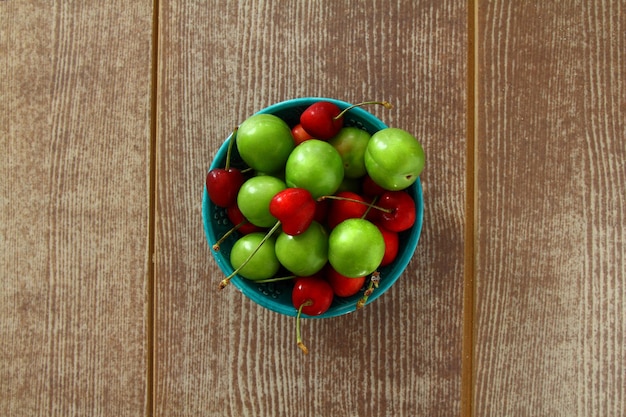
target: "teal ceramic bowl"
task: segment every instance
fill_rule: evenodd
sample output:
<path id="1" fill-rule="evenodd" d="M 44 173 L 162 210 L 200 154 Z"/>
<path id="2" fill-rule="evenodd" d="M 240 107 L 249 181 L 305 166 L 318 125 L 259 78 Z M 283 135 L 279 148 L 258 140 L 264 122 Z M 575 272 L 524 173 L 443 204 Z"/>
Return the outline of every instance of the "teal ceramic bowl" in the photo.
<path id="1" fill-rule="evenodd" d="M 399 254 L 393 263 L 379 269 L 380 275 L 379 286 L 368 299 L 366 306 L 380 297 L 402 276 L 414 253 L 418 243 L 422 227 L 424 208 L 421 183 L 419 179 L 407 190 L 416 203 L 416 221 L 412 228 L 400 234 Z M 291 302 L 291 291 L 294 284 L 290 281 L 259 284 L 236 275 L 231 281 L 232 285 L 242 292 L 247 298 L 268 309 L 281 314 L 295 317 L 297 313 Z M 202 211 L 205 233 L 210 248 L 227 231 L 233 227 L 226 214 L 225 209 L 215 206 L 210 200 L 203 184 Z M 283 119 L 292 127 L 298 123 L 300 114 L 310 105 L 317 101 L 324 100 L 335 103 L 341 110 L 349 107 L 350 103 L 333 99 L 312 97 L 293 99 L 272 105 L 258 112 L 273 114 Z M 362 128 L 372 134 L 387 127 L 382 121 L 362 108 L 357 107 L 348 111 L 344 117 L 344 125 Z M 362 296 L 363 290 L 352 297 L 341 298 L 336 296 L 331 306 L 325 313 L 313 318 L 327 318 L 339 316 L 355 311 L 357 303 Z M 210 249 L 218 266 L 226 276 L 233 272 L 233 268 L 229 260 L 231 248 L 239 236 L 235 233 L 222 243 L 218 252 Z M 230 135 L 218 151 L 209 168 L 224 167 Z M 246 167 L 237 152 L 236 147 L 232 148 L 231 165 L 240 168 Z M 219 281 L 215 281 L 216 289 Z M 226 287 L 223 291 L 230 289 Z"/>

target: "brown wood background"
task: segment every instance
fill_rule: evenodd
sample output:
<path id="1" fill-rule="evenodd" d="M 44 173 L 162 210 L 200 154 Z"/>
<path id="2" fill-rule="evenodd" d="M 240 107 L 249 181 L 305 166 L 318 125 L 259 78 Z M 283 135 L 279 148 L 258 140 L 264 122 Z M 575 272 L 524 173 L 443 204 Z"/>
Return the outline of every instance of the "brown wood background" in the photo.
<path id="1" fill-rule="evenodd" d="M 107 416 L 140 415 L 147 409 L 147 284 L 149 209 L 151 34 L 150 3 L 104 2 L 87 6 L 62 2 L 21 2 L 8 0 L 0 2 L 0 170 L 0 416 Z"/>
<path id="2" fill-rule="evenodd" d="M 476 224 L 475 415 L 626 416 L 626 226 L 626 65 L 626 10 L 624 2 L 541 2 L 484 2 L 478 4 L 476 132 Z"/>
<path id="3" fill-rule="evenodd" d="M 626 269 L 624 235 L 626 181 L 625 6 L 622 1 L 574 2 L 421 1 L 237 1 L 105 2 L 97 5 L 3 0 L 0 11 L 0 416 L 193 416 L 295 415 L 378 416 L 626 416 Z M 274 102 L 301 96 L 329 96 L 353 102 L 384 98 L 396 105 L 392 111 L 371 109 L 390 124 L 412 131 L 422 142 L 429 158 L 422 178 L 426 212 L 421 242 L 405 276 L 384 296 L 360 312 L 331 320 L 307 320 L 303 328 L 311 354 L 305 357 L 295 348 L 293 320 L 257 307 L 232 288 L 217 293 L 220 276 L 203 235 L 201 200 L 205 171 L 223 138 L 248 115 Z"/>

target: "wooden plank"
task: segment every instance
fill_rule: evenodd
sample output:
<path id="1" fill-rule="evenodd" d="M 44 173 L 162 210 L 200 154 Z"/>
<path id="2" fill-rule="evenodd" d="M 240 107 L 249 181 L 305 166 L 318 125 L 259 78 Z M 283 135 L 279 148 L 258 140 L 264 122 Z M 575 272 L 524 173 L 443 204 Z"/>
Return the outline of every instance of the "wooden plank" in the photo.
<path id="1" fill-rule="evenodd" d="M 262 2 L 244 0 L 225 7 L 218 1 L 161 2 L 159 25 L 159 83 L 157 185 L 155 363 L 155 415 L 243 416 L 248 415 L 340 415 L 447 416 L 460 414 L 465 177 L 466 8 L 463 2 L 366 1 L 339 8 L 335 2 Z M 421 242 L 406 274 L 391 291 L 361 312 L 331 320 L 305 322 L 310 355 L 304 357 L 294 344 L 294 320 L 272 313 L 243 298 L 234 288 L 216 292 L 221 275 L 211 256 L 202 228 L 201 203 L 205 173 L 218 147 L 234 126 L 256 111 L 274 102 L 301 96 L 329 96 L 353 102 L 369 99 L 388 99 L 397 107 L 391 111 L 372 109 L 388 123 L 414 132 L 422 141 L 429 158 L 423 178 L 427 208 Z"/>
<path id="2" fill-rule="evenodd" d="M 150 96 L 151 3 L 103 2 L 98 3 L 32 2 L 1 1 L 0 6 L 0 148 L 0 354 L 0 416 L 134 416 L 147 414 L 146 353 L 147 248 L 149 204 Z"/>
<path id="3" fill-rule="evenodd" d="M 619 416 L 626 411 L 626 285 L 625 232 L 626 208 L 626 117 L 624 55 L 626 48 L 626 20 L 622 2 L 520 2 L 481 1 L 478 12 L 477 153 L 477 230 L 475 354 L 475 416 L 517 415 Z"/>

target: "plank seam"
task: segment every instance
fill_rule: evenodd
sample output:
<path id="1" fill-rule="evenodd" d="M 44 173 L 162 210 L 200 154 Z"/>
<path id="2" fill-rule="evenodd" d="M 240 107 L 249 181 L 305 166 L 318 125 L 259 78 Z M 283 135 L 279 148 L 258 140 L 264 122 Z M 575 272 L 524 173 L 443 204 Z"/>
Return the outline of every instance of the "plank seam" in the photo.
<path id="1" fill-rule="evenodd" d="M 149 194 L 149 216 L 147 282 L 147 294 L 146 331 L 147 335 L 146 350 L 146 416 L 151 417 L 156 414 L 154 397 L 155 383 L 155 355 L 156 339 L 155 324 L 156 302 L 156 280 L 155 257 L 157 177 L 158 119 L 157 121 L 158 107 L 159 31 L 159 0 L 153 0 L 152 6 L 151 71 L 150 100 L 150 137 Z"/>
<path id="2" fill-rule="evenodd" d="M 467 99 L 466 166 L 466 188 L 465 207 L 466 211 L 465 222 L 463 311 L 462 360 L 461 391 L 461 417 L 472 417 L 473 413 L 474 377 L 473 363 L 474 357 L 474 314 L 475 242 L 475 185 L 476 177 L 475 173 L 476 107 L 476 60 L 477 0 L 468 0 L 467 23 Z"/>

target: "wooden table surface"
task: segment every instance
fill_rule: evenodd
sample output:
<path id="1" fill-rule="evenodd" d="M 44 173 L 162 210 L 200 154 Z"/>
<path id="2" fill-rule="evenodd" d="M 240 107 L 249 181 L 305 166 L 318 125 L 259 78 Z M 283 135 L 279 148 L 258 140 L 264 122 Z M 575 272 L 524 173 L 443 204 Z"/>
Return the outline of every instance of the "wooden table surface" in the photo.
<path id="1" fill-rule="evenodd" d="M 156 1 L 59 2 L 2 0 L 0 8 L 0 416 L 626 416 L 626 8 L 624 1 L 516 2 L 489 0 L 350 1 Z M 394 110 L 370 109 L 389 124 L 414 132 L 428 153 L 423 177 L 425 216 L 420 243 L 406 273 L 389 292 L 360 312 L 330 320 L 306 320 L 308 357 L 294 346 L 294 320 L 260 308 L 235 290 L 215 291 L 221 275 L 211 255 L 202 229 L 201 202 L 205 173 L 221 142 L 236 124 L 270 103 L 301 96 L 328 96 L 351 102 L 383 98 L 395 104 Z"/>

